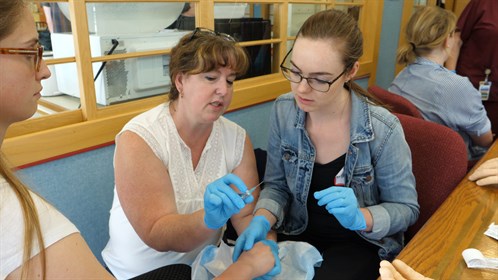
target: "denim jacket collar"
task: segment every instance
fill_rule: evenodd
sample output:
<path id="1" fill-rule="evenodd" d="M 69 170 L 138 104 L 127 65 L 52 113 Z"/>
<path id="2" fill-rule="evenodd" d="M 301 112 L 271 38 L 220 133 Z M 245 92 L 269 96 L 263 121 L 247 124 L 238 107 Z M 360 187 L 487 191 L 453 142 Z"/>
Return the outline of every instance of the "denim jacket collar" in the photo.
<path id="1" fill-rule="evenodd" d="M 306 113 L 298 107 L 298 108 L 297 112 L 294 126 L 296 129 L 305 130 L 305 127 Z M 294 102 L 296 102 L 295 100 Z"/>
<path id="2" fill-rule="evenodd" d="M 374 135 L 371 117 L 369 107 L 370 106 L 367 101 L 360 97 L 355 93 L 351 93 L 351 101 L 352 106 L 350 134 L 350 140 L 352 144 L 366 142 L 370 141 L 374 139 Z"/>
<path id="3" fill-rule="evenodd" d="M 355 93 L 351 92 L 351 103 L 352 108 L 351 119 L 350 140 L 352 144 L 357 143 L 367 142 L 372 140 L 374 136 L 371 119 L 370 112 L 368 107 L 369 105 L 364 99 L 360 97 Z M 294 125 L 296 129 L 305 130 L 305 126 L 306 114 L 302 109 L 298 109 Z"/>

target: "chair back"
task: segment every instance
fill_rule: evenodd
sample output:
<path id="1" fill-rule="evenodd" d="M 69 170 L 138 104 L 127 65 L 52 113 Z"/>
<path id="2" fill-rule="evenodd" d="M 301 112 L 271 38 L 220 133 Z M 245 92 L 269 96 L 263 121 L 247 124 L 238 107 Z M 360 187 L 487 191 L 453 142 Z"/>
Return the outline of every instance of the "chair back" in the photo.
<path id="1" fill-rule="evenodd" d="M 378 86 L 374 85 L 368 88 L 368 91 L 374 95 L 378 98 L 384 103 L 390 106 L 393 112 L 411 116 L 417 118 L 424 119 L 417 107 L 407 99 L 401 96 L 388 91 Z"/>
<path id="2" fill-rule="evenodd" d="M 439 207 L 458 184 L 465 176 L 467 172 L 467 153 L 466 146 L 460 135 L 451 129 L 442 125 L 402 114 L 395 114 L 399 119 L 403 128 L 406 140 L 412 153 L 413 171 L 416 181 L 416 187 L 418 195 L 418 202 L 420 206 L 420 213 L 419 218 L 416 223 L 409 227 L 405 235 L 406 244 L 426 222 Z"/>

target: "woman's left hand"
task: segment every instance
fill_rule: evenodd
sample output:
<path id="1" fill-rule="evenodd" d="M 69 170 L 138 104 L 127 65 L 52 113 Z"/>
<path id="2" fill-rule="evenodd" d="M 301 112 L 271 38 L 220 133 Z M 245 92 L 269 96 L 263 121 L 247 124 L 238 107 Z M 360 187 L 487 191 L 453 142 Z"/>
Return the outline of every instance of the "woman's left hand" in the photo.
<path id="1" fill-rule="evenodd" d="M 342 226 L 351 230 L 366 230 L 366 221 L 358 206 L 357 198 L 351 188 L 339 187 L 333 186 L 324 190 L 314 193 L 314 197 L 318 200 L 318 206 L 325 206 L 329 213 L 335 216 Z"/>

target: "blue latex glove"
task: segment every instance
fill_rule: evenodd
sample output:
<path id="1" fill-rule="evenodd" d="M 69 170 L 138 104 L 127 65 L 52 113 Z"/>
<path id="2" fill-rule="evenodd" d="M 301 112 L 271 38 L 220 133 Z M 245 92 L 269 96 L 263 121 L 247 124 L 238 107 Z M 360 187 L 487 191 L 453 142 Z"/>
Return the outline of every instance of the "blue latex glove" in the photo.
<path id="1" fill-rule="evenodd" d="M 318 200 L 318 206 L 325 206 L 329 213 L 335 216 L 342 226 L 351 230 L 362 230 L 366 229 L 366 221 L 358 206 L 358 202 L 353 190 L 350 188 L 332 186 L 324 190 L 314 193 L 314 197 Z"/>
<path id="2" fill-rule="evenodd" d="M 268 220 L 263 216 L 254 216 L 249 225 L 239 237 L 237 238 L 232 258 L 233 262 L 237 261 L 239 257 L 243 250 L 246 251 L 251 250 L 255 243 L 266 239 L 268 233 L 270 229 L 270 224 Z"/>
<path id="3" fill-rule="evenodd" d="M 261 241 L 262 242 L 268 246 L 269 246 L 271 250 L 275 260 L 275 264 L 273 268 L 267 273 L 266 274 L 259 277 L 255 278 L 255 280 L 270 280 L 281 272 L 281 265 L 279 257 L 279 249 L 278 245 L 275 241 L 266 239 Z"/>
<path id="4" fill-rule="evenodd" d="M 234 174 L 228 174 L 223 177 L 213 182 L 208 185 L 204 194 L 204 211 L 205 209 L 204 221 L 207 227 L 211 229 L 218 229 L 225 225 L 229 218 L 233 215 L 239 213 L 246 203 L 251 203 L 254 199 L 251 195 L 244 200 L 230 187 L 230 183 L 236 186 L 242 193 L 246 191 L 247 188 L 242 180 Z"/>

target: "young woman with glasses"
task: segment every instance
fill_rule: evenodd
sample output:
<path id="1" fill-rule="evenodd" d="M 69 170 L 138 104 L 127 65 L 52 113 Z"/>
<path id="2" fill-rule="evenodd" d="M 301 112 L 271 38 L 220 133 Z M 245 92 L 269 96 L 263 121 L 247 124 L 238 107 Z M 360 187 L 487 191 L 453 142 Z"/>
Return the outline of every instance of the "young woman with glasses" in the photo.
<path id="1" fill-rule="evenodd" d="M 3 155 L 0 155 L 0 279 L 56 279 L 108 279 L 112 278 L 96 259 L 75 226 L 51 205 L 34 193 L 17 178 Z M 50 72 L 42 58 L 43 50 L 38 41 L 38 35 L 33 17 L 25 2 L 21 0 L 1 0 L 0 5 L 0 145 L 3 140 L 7 129 L 11 124 L 31 117 L 36 111 L 41 89 L 41 81 L 50 77 Z"/>
<path id="2" fill-rule="evenodd" d="M 114 162 L 115 172 L 115 194 L 109 223 L 110 239 L 102 254 L 105 262 L 116 277 L 128 279 L 145 272 L 170 264 L 191 264 L 202 249 L 209 244 L 217 244 L 220 240 L 228 218 L 240 234 L 250 221 L 258 190 L 247 197 L 241 197 L 241 193 L 258 184 L 254 152 L 251 142 L 244 129 L 222 116 L 232 101 L 234 80 L 247 70 L 249 63 L 245 50 L 230 36 L 210 30 L 199 28 L 184 36 L 172 50 L 169 68 L 171 87 L 168 101 L 132 119 L 117 136 Z M 270 243 L 276 255 L 276 243 Z"/>
<path id="3" fill-rule="evenodd" d="M 284 76 L 290 81 L 292 92 L 281 96 L 275 101 L 271 116 L 265 182 L 255 209 L 255 216 L 248 227 L 236 242 L 233 259 L 237 260 L 240 253 L 251 248 L 254 242 L 275 236 L 268 231 L 273 228 L 278 234 L 278 240 L 306 241 L 315 246 L 323 255 L 324 262 L 315 271 L 315 279 L 376 279 L 379 275 L 379 263 L 381 259 L 393 259 L 403 247 L 403 232 L 417 220 L 419 212 L 414 176 L 412 172 L 411 154 L 398 119 L 384 108 L 378 105 L 375 99 L 353 81 L 359 67 L 359 60 L 362 55 L 362 36 L 355 20 L 341 11 L 327 10 L 312 15 L 299 30 L 293 47 L 280 66 Z"/>

